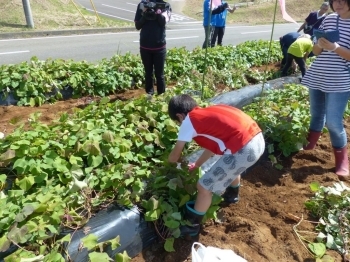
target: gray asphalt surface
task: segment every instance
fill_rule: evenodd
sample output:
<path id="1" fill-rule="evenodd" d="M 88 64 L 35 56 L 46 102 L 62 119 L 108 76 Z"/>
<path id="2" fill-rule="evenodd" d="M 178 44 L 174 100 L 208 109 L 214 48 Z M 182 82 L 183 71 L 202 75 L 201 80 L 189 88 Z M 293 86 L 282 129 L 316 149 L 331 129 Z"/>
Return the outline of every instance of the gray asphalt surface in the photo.
<path id="1" fill-rule="evenodd" d="M 110 58 L 116 54 L 124 54 L 128 52 L 135 54 L 139 54 L 139 32 L 132 27 L 129 32 L 69 35 L 12 39 L 4 39 L 0 40 L 0 64 L 15 64 L 25 61 L 29 61 L 31 57 L 35 56 L 42 60 L 52 58 L 73 59 L 77 61 L 84 60 L 91 62 L 97 62 L 104 58 Z M 201 46 L 204 40 L 204 30 L 202 26 L 202 21 L 196 21 L 176 13 L 183 4 L 183 0 L 168 0 L 172 5 L 174 10 L 175 18 L 167 25 L 167 48 L 180 47 L 184 47 L 190 50 Z M 224 45 L 235 45 L 250 40 L 259 40 L 257 39 L 269 40 L 271 36 L 272 25 L 248 26 L 243 26 L 227 25 L 223 42 Z M 119 19 L 129 20 L 133 21 L 137 5 L 140 0 L 94 0 L 95 7 L 100 12 Z M 275 24 L 272 40 L 278 40 L 283 35 L 289 32 L 296 31 L 299 26 L 294 24 Z M 92 9 L 90 0 L 77 0 L 82 5 L 86 7 L 90 6 Z"/>
<path id="2" fill-rule="evenodd" d="M 138 3 L 140 3 L 140 0 L 93 0 L 94 5 L 99 15 L 102 15 L 127 21 L 132 22 L 134 21 L 135 14 Z M 170 5 L 171 4 L 173 11 L 171 22 L 177 23 L 186 22 L 195 22 L 196 20 L 186 16 L 180 13 L 185 2 L 184 0 L 180 0 L 174 1 L 175 0 L 169 1 Z M 90 11 L 94 13 L 94 9 L 90 1 L 91 0 L 77 0 L 75 1 Z"/>

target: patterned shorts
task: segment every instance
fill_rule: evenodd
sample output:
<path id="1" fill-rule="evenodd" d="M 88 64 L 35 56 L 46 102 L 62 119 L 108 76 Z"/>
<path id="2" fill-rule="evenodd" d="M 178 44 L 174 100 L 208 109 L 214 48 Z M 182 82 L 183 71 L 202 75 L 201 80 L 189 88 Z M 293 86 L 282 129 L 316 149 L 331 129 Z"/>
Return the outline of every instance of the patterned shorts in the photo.
<path id="1" fill-rule="evenodd" d="M 221 195 L 230 184 L 241 174 L 248 168 L 257 162 L 263 153 L 265 149 L 265 142 L 262 133 L 259 133 L 253 138 L 242 148 L 234 154 L 229 154 L 220 156 L 218 160 L 212 165 L 208 171 L 202 169 L 205 173 L 199 180 L 200 185 L 204 188 L 216 194 Z"/>

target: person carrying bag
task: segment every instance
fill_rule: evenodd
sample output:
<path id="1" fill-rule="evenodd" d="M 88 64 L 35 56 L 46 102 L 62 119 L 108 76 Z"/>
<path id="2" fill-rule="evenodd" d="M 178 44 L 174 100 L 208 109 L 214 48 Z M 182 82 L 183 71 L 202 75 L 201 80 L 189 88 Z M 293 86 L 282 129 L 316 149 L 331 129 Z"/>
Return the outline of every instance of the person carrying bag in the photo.
<path id="1" fill-rule="evenodd" d="M 303 30 L 304 33 L 313 36 L 313 31 L 314 29 L 318 29 L 321 24 L 326 16 L 326 14 L 329 9 L 329 3 L 327 2 L 325 2 L 321 5 L 320 10 L 313 12 L 309 13 L 308 17 L 305 20 L 305 21 L 300 27 L 297 32 L 299 33 L 300 32 Z"/>

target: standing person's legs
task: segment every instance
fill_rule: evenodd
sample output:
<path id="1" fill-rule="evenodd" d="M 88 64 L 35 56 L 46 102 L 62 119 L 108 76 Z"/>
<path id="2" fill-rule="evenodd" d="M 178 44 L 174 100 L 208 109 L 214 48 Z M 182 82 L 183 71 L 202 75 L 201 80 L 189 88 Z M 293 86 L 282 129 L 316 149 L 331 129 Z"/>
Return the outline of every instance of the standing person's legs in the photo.
<path id="1" fill-rule="evenodd" d="M 210 48 L 211 43 L 211 39 L 213 32 L 213 27 L 211 26 L 204 26 L 205 34 L 205 38 L 204 42 L 202 46 L 202 48 L 206 48 L 208 45 Z"/>
<path id="2" fill-rule="evenodd" d="M 225 30 L 225 27 L 219 27 L 218 30 L 218 45 L 221 46 L 222 46 L 222 42 Z"/>
<path id="3" fill-rule="evenodd" d="M 165 92 L 166 87 L 165 83 L 164 74 L 164 68 L 166 56 L 166 50 L 165 48 L 163 49 L 155 52 L 154 55 L 154 68 L 157 86 L 157 94 L 159 95 Z"/>
<path id="4" fill-rule="evenodd" d="M 218 36 L 219 29 L 218 27 L 214 27 L 211 39 L 211 47 L 214 47 L 216 42 L 216 40 Z"/>
<path id="5" fill-rule="evenodd" d="M 142 62 L 144 66 L 145 74 L 145 89 L 147 94 L 153 95 L 154 91 L 153 84 L 153 53 L 150 51 L 144 49 L 140 49 L 140 53 Z"/>
<path id="6" fill-rule="evenodd" d="M 291 66 L 293 62 L 294 58 L 294 56 L 288 53 L 287 52 L 286 62 L 282 70 L 282 71 L 281 75 L 283 76 L 287 76 L 288 70 Z"/>
<path id="7" fill-rule="evenodd" d="M 311 150 L 315 148 L 318 140 L 321 135 L 322 130 L 325 124 L 326 115 L 325 98 L 325 93 L 319 90 L 311 89 L 309 89 L 310 110 L 311 118 L 310 122 L 309 131 L 306 140 L 308 141 L 306 145 L 302 146 L 304 150 Z"/>
<path id="8" fill-rule="evenodd" d="M 343 92 L 339 93 L 326 93 L 326 125 L 329 131 L 334 153 L 335 159 L 335 172 L 340 180 L 345 180 L 349 179 L 349 160 L 347 146 L 347 135 L 343 123 L 343 118 L 346 107 L 350 96 L 350 92 Z"/>
<path id="9" fill-rule="evenodd" d="M 304 59 L 300 57 L 294 57 L 295 60 L 298 65 L 301 72 L 302 74 L 302 78 L 305 75 L 306 71 L 306 65 Z"/>
<path id="10" fill-rule="evenodd" d="M 326 120 L 326 103 L 325 101 L 326 97 L 326 93 L 323 92 L 319 90 L 309 88 L 310 113 L 311 115 L 310 125 L 309 130 L 317 132 L 321 132 L 325 124 Z"/>
<path id="11" fill-rule="evenodd" d="M 345 129 L 344 130 L 343 119 L 344 113 L 350 96 L 350 92 L 342 92 L 340 93 L 325 93 L 325 99 L 326 121 L 326 125 L 329 131 L 332 145 L 335 148 L 344 148 L 347 144 L 347 137 Z"/>

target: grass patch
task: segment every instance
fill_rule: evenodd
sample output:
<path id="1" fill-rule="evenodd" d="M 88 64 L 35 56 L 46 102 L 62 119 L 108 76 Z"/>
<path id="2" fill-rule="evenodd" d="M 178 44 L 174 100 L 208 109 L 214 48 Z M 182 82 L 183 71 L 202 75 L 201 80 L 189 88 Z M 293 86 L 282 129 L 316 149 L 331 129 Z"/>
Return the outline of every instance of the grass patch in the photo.
<path id="1" fill-rule="evenodd" d="M 81 29 L 107 27 L 122 27 L 133 26 L 133 23 L 108 18 L 99 16 L 101 23 L 96 16 L 77 5 L 83 16 L 79 12 L 71 1 L 72 0 L 34 0 L 30 1 L 32 13 L 35 29 L 30 29 L 26 27 L 26 22 L 23 8 L 21 0 L 0 0 L 0 6 L 2 7 L 0 10 L 0 32 L 8 32 L 42 30 Z"/>
<path id="2" fill-rule="evenodd" d="M 238 9 L 232 14 L 228 14 L 227 19 L 227 24 L 247 24 L 251 25 L 272 23 L 275 9 L 275 0 L 270 0 L 260 1 L 244 2 L 237 0 L 226 1 L 231 5 L 235 4 L 239 5 Z M 316 0 L 310 0 L 301 2 L 300 0 L 288 0 L 286 3 L 286 12 L 295 20 L 302 23 L 310 12 L 318 10 L 322 3 L 322 1 Z M 183 9 L 185 14 L 198 20 L 202 20 L 203 10 L 203 0 L 186 0 L 186 7 Z M 282 17 L 279 4 L 277 4 L 276 17 L 276 23 L 285 23 L 286 21 Z"/>

